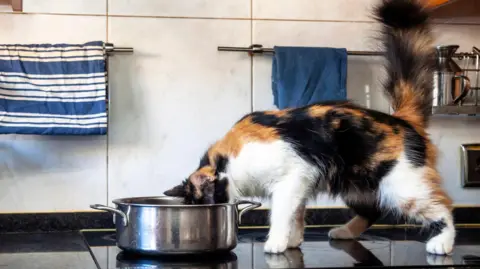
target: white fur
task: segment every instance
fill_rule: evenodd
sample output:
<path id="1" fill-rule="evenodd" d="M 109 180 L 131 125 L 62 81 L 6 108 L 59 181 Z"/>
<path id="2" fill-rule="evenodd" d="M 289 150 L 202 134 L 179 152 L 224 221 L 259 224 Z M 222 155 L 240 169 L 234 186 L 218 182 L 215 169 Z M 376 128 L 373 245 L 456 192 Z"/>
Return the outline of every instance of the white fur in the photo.
<path id="1" fill-rule="evenodd" d="M 229 179 L 229 196 L 232 202 L 241 196 L 271 197 L 271 205 L 270 228 L 267 241 L 264 247 L 265 252 L 272 253 L 282 253 L 289 247 L 297 247 L 303 240 L 300 232 L 295 229 L 295 212 L 313 192 L 313 185 L 322 174 L 320 170 L 299 157 L 290 144 L 281 140 L 268 143 L 252 142 L 245 144 L 237 156 L 230 158 L 224 175 Z M 427 244 L 427 252 L 437 254 L 446 254 L 451 252 L 455 235 L 453 221 L 447 208 L 442 205 L 431 205 L 431 192 L 424 178 L 428 168 L 415 168 L 408 161 L 404 153 L 402 153 L 395 167 L 383 178 L 379 187 L 377 198 L 380 202 L 381 207 L 397 212 L 411 200 L 415 200 L 416 202 L 409 215 L 414 218 L 422 221 L 426 224 L 435 221 L 444 220 L 447 225 L 440 234 L 430 240 Z M 331 238 L 345 239 L 352 238 L 351 232 L 345 227 L 340 227 L 332 230 L 329 234 Z M 424 210 L 426 207 L 433 212 L 430 216 L 417 216 L 415 210 Z M 367 194 L 352 193 L 351 199 L 370 199 Z"/>
<path id="2" fill-rule="evenodd" d="M 271 225 L 267 241 L 265 245 L 265 252 L 272 253 L 280 253 L 285 251 L 290 244 L 297 244 L 300 239 L 295 236 L 289 241 L 290 233 L 294 231 L 295 212 L 312 190 L 312 187 L 319 175 L 318 169 L 299 157 L 289 143 L 280 140 L 269 143 L 254 142 L 245 144 L 237 157 L 230 159 L 226 171 L 227 176 L 230 180 L 230 185 L 229 193 L 232 200 L 242 196 L 271 196 L 272 207 L 270 219 Z"/>
<path id="3" fill-rule="evenodd" d="M 403 152 L 398 159 L 397 163 L 390 173 L 385 176 L 382 180 L 379 189 L 379 199 L 381 207 L 396 210 L 409 201 L 413 199 L 418 199 L 416 201 L 428 203 L 430 195 L 430 190 L 423 179 L 425 174 L 425 168 L 416 168 L 411 165 Z"/>
<path id="4" fill-rule="evenodd" d="M 432 222 L 442 220 L 446 223 L 446 227 L 442 229 L 441 233 L 429 240 L 426 245 L 427 252 L 434 254 L 448 254 L 452 252 L 455 236 L 455 230 L 451 214 L 444 205 L 432 203 L 432 196 L 431 189 L 427 184 L 426 173 L 428 168 L 424 167 L 418 168 L 413 167 L 408 161 L 404 153 L 402 153 L 397 164 L 389 174 L 382 179 L 379 190 L 379 200 L 382 207 L 392 210 L 393 212 L 397 212 L 411 200 L 415 200 L 415 206 L 407 212 L 408 216 L 422 222 L 426 225 Z"/>

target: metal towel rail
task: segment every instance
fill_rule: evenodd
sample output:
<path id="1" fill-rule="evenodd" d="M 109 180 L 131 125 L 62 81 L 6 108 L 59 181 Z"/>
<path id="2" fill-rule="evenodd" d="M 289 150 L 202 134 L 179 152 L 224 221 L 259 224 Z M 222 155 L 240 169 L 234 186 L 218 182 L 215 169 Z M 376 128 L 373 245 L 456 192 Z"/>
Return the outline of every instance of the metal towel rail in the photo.
<path id="1" fill-rule="evenodd" d="M 474 72 L 474 78 L 472 78 L 472 83 L 470 89 L 472 90 L 474 99 L 472 105 L 450 105 L 438 107 L 434 109 L 433 114 L 453 114 L 476 115 L 480 115 L 480 99 L 479 101 L 480 93 L 480 49 L 474 46 L 471 52 L 454 53 L 453 57 L 459 60 L 467 60 L 474 59 L 474 68 L 465 68 L 461 71 L 466 75 L 470 72 Z M 247 52 L 250 56 L 266 54 L 274 54 L 275 52 L 273 48 L 265 48 L 260 44 L 254 44 L 248 47 L 235 47 L 219 46 L 217 51 Z M 347 51 L 348 55 L 357 56 L 383 56 L 384 53 L 380 51 Z"/>
<path id="2" fill-rule="evenodd" d="M 274 48 L 265 48 L 260 44 L 254 44 L 248 47 L 235 47 L 219 46 L 218 51 L 244 52 L 247 52 L 251 56 L 258 54 L 274 54 Z M 383 52 L 379 51 L 347 51 L 347 54 L 353 56 L 383 56 Z M 456 53 L 454 56 L 460 59 L 462 59 L 466 57 L 473 58 L 478 55 L 475 53 Z M 474 50 L 478 49 L 474 47 Z"/>

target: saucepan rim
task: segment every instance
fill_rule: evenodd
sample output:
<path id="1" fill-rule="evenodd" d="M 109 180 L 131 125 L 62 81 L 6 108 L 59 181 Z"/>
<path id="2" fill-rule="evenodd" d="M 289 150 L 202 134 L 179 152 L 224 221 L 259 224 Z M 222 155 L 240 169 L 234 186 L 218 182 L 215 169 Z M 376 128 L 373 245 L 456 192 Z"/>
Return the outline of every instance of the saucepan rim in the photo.
<path id="1" fill-rule="evenodd" d="M 181 197 L 165 196 L 140 196 L 138 197 L 133 197 L 119 198 L 112 200 L 112 204 L 113 203 L 117 205 L 132 206 L 145 207 L 168 208 L 179 208 L 183 209 L 190 208 L 207 208 L 227 206 L 234 206 L 240 203 L 254 203 L 256 202 L 244 201 L 239 201 L 232 203 L 205 204 L 157 204 L 139 203 L 134 201 L 137 200 L 159 199 L 164 200 L 177 200 L 181 201 L 182 199 Z M 130 199 L 133 202 L 129 202 Z"/>

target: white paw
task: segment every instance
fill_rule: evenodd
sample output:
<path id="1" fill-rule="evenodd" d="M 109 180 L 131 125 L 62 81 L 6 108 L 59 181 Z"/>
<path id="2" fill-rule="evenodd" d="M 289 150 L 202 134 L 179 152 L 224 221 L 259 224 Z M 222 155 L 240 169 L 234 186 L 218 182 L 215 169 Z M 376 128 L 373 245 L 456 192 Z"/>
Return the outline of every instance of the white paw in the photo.
<path id="1" fill-rule="evenodd" d="M 454 236 L 450 235 L 450 233 L 446 232 L 444 232 L 432 238 L 427 242 L 426 247 L 426 251 L 431 254 L 442 255 L 447 255 L 452 253 L 454 242 Z"/>
<path id="2" fill-rule="evenodd" d="M 270 253 L 274 254 L 279 253 L 283 253 L 287 249 L 288 243 L 288 237 L 282 237 L 270 236 L 268 240 L 266 242 L 264 246 L 264 252 L 266 253 Z"/>
<path id="3" fill-rule="evenodd" d="M 290 248 L 297 248 L 302 244 L 304 239 L 303 236 L 303 231 L 292 231 L 292 233 L 289 238 L 287 247 Z"/>
<path id="4" fill-rule="evenodd" d="M 346 226 L 341 226 L 336 228 L 331 229 L 328 233 L 328 236 L 333 239 L 351 239 L 356 238 Z"/>

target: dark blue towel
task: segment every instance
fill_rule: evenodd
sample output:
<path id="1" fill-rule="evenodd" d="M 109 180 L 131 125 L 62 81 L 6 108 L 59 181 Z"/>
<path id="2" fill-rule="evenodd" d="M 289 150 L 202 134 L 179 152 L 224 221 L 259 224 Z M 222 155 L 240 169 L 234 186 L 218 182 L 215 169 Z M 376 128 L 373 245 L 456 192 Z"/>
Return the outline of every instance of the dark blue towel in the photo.
<path id="1" fill-rule="evenodd" d="M 303 106 L 322 101 L 337 100 L 346 100 L 347 54 L 346 49 L 334 48 L 283 47 L 274 47 L 275 54 L 272 66 L 272 87 L 274 99 L 274 104 L 280 109 Z"/>

